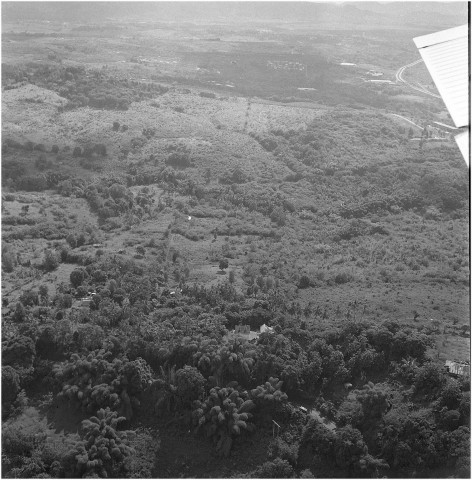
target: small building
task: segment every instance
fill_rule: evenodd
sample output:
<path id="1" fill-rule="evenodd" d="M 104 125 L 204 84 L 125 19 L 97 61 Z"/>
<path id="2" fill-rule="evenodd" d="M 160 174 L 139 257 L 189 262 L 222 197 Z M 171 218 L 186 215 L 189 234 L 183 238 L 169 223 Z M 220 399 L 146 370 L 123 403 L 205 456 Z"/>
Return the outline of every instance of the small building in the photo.
<path id="1" fill-rule="evenodd" d="M 92 296 L 86 296 L 88 297 L 83 297 L 79 299 L 79 303 L 80 307 L 88 307 L 91 305 L 93 298 Z"/>
<path id="2" fill-rule="evenodd" d="M 239 325 L 235 326 L 235 334 L 239 334 L 248 335 L 250 332 L 250 326 L 248 325 Z"/>
<path id="3" fill-rule="evenodd" d="M 254 340 L 258 338 L 260 334 L 259 332 L 251 331 L 249 325 L 237 325 L 234 330 L 229 333 L 225 338 L 229 339 L 236 338 L 244 339 L 245 340 L 250 341 Z"/>
<path id="4" fill-rule="evenodd" d="M 445 363 L 445 368 L 447 372 L 448 373 L 452 376 L 459 377 L 470 377 L 470 364 L 464 362 L 464 363 L 447 360 Z"/>
<path id="5" fill-rule="evenodd" d="M 268 326 L 265 324 L 263 324 L 260 328 L 260 333 L 274 333 L 274 329 L 273 328 Z"/>

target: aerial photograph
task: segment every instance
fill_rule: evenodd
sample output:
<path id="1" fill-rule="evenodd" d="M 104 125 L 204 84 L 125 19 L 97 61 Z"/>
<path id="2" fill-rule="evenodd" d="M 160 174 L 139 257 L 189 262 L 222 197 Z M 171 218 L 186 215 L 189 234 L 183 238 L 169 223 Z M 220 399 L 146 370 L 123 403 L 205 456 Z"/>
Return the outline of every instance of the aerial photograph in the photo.
<path id="1" fill-rule="evenodd" d="M 1 1 L 1 301 L 2 307 L 1 478 L 470 478 L 470 157 L 469 68 L 470 2 L 124 1 Z"/>

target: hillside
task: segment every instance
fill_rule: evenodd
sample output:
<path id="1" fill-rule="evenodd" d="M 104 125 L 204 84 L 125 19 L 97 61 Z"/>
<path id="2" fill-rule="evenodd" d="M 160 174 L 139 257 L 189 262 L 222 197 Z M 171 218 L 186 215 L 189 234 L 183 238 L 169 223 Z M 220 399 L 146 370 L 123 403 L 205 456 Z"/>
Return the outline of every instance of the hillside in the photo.
<path id="1" fill-rule="evenodd" d="M 129 15 L 130 4 L 43 4 L 2 4 L 2 472 L 6 478 L 351 478 L 468 478 L 470 474 L 470 376 L 447 374 L 444 362 L 468 363 L 470 350 L 469 173 L 450 132 L 433 122 L 451 122 L 441 101 L 395 80 L 396 71 L 419 57 L 411 39 L 420 32 L 461 19 L 463 5 L 413 4 L 400 10 L 389 4 L 297 4 L 289 15 L 284 4 L 235 3 L 219 10 L 212 2 L 186 13 L 193 21 L 184 22 L 183 5 L 166 5 L 168 17 L 153 17 L 163 5 L 141 4 Z M 409 82 L 432 83 L 423 64 L 408 71 Z M 307 25 L 309 17 L 316 14 L 320 28 Z M 257 14 L 260 24 L 240 20 Z"/>

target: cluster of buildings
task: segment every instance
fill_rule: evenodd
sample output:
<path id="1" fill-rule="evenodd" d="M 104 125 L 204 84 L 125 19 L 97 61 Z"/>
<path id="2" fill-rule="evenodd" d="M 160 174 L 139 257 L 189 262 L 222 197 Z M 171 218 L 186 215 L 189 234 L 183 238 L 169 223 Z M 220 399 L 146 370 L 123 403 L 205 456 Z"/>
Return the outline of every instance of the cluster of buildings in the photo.
<path id="1" fill-rule="evenodd" d="M 228 338 L 238 338 L 250 341 L 257 339 L 262 333 L 274 333 L 274 329 L 265 324 L 260 327 L 259 331 L 251 331 L 249 325 L 237 325 L 234 330 L 229 333 Z"/>
<path id="2" fill-rule="evenodd" d="M 304 71 L 306 67 L 303 63 L 299 62 L 295 62 L 282 60 L 276 60 L 272 61 L 267 61 L 267 66 L 276 70 L 299 71 Z"/>
<path id="3" fill-rule="evenodd" d="M 376 77 L 380 77 L 384 75 L 382 74 L 384 73 L 373 70 L 369 70 L 366 74 L 367 76 Z"/>

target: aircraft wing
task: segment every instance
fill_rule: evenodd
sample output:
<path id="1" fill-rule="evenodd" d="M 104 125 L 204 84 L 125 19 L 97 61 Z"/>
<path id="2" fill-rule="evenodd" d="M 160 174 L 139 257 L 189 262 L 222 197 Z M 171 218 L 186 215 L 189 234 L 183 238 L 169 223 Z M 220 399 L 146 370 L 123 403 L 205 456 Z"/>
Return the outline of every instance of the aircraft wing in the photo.
<path id="1" fill-rule="evenodd" d="M 469 164 L 470 141 L 469 128 L 469 50 L 468 25 L 461 26 L 422 36 L 413 39 L 427 67 L 456 127 L 468 129 L 458 134 L 455 138 L 467 164 Z"/>

